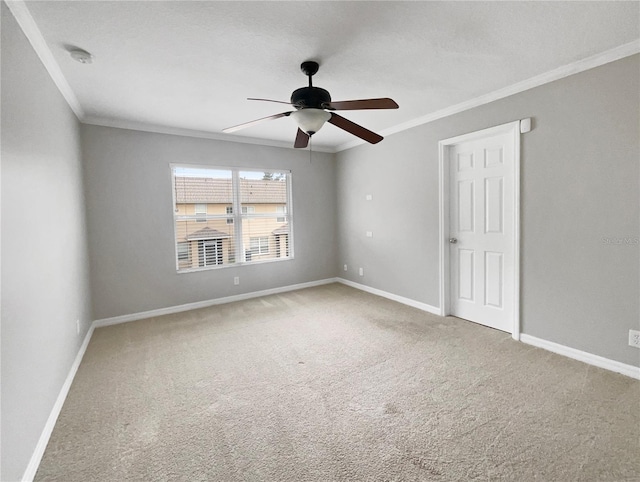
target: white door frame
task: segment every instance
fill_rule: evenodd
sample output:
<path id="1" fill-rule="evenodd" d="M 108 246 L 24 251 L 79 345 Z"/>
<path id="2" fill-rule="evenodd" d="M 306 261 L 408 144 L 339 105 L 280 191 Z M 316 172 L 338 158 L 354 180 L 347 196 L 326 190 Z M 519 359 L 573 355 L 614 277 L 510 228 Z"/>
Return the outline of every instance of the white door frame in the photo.
<path id="1" fill-rule="evenodd" d="M 513 214 L 514 238 L 513 243 L 514 263 L 513 284 L 514 288 L 513 321 L 512 337 L 516 340 L 520 340 L 520 124 L 521 120 L 470 133 L 439 141 L 439 236 L 440 304 L 441 316 L 446 316 L 451 313 L 450 296 L 450 276 L 449 221 L 450 205 L 449 185 L 450 170 L 447 162 L 449 150 L 452 145 L 475 140 L 480 138 L 503 134 L 512 134 L 514 139 L 514 157 L 513 182 L 514 207 Z"/>

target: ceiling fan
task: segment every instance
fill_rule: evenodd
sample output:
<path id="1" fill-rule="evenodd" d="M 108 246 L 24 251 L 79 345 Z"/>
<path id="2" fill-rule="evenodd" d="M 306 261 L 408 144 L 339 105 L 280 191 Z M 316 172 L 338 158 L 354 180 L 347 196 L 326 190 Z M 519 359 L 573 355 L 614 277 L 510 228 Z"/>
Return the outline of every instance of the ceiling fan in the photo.
<path id="1" fill-rule="evenodd" d="M 289 102 L 266 99 L 248 98 L 250 100 L 274 102 L 292 105 L 296 110 L 280 113 L 224 129 L 223 132 L 228 133 L 252 126 L 264 121 L 290 116 L 294 118 L 299 127 L 294 144 L 294 148 L 303 148 L 307 147 L 310 137 L 320 130 L 324 123 L 328 122 L 370 143 L 375 144 L 381 141 L 383 137 L 333 112 L 337 110 L 392 109 L 398 109 L 398 104 L 390 98 L 382 98 L 353 100 L 334 102 L 327 90 L 312 85 L 312 76 L 319 70 L 319 64 L 314 61 L 306 61 L 301 64 L 301 70 L 309 78 L 309 85 L 295 90 L 292 94 Z"/>

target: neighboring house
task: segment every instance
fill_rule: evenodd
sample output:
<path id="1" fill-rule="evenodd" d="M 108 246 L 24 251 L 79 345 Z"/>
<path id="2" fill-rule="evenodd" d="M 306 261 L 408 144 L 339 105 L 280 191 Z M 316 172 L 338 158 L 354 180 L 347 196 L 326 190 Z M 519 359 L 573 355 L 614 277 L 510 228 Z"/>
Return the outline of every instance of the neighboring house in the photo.
<path id="1" fill-rule="evenodd" d="M 289 236 L 290 230 L 287 214 L 287 183 L 277 178 L 260 180 L 240 179 L 241 239 L 241 247 L 237 249 L 235 240 L 239 231 L 236 227 L 233 209 L 232 179 L 219 179 L 204 177 L 184 177 L 175 175 L 176 240 L 177 246 L 178 270 L 190 269 L 232 264 L 238 262 L 264 260 L 289 257 Z"/>

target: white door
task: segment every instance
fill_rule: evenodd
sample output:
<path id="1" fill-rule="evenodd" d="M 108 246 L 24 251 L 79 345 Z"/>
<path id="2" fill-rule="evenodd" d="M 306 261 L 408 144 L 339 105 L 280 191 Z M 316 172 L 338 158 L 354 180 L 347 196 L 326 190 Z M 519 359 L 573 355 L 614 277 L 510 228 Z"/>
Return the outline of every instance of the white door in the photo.
<path id="1" fill-rule="evenodd" d="M 490 129 L 485 136 L 471 135 L 471 139 L 448 145 L 444 159 L 449 169 L 449 246 L 450 314 L 513 334 L 516 320 L 516 255 L 515 178 L 516 146 L 514 132 L 498 133 Z"/>

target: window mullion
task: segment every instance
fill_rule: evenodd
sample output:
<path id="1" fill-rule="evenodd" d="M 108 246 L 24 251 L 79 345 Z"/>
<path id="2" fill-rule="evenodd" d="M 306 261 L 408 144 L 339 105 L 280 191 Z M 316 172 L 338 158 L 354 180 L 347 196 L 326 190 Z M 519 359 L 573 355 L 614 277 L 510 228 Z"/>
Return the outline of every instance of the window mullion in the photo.
<path id="1" fill-rule="evenodd" d="M 233 204 L 234 231 L 235 241 L 236 259 L 242 262 L 246 262 L 243 246 L 242 220 L 241 213 L 240 179 L 238 170 L 234 169 L 232 172 L 232 182 Z"/>
<path id="2" fill-rule="evenodd" d="M 291 257 L 294 255 L 293 248 L 294 245 L 293 240 L 293 213 L 294 215 L 293 206 L 292 181 L 292 176 L 290 172 L 286 177 L 287 187 L 287 205 L 285 215 L 285 220 L 289 227 L 289 231 L 287 236 L 288 246 L 288 250 L 287 255 Z"/>

